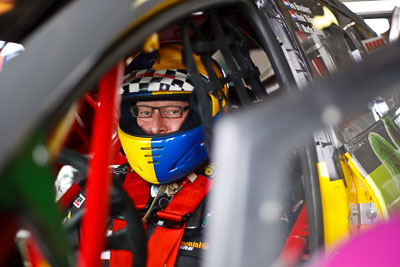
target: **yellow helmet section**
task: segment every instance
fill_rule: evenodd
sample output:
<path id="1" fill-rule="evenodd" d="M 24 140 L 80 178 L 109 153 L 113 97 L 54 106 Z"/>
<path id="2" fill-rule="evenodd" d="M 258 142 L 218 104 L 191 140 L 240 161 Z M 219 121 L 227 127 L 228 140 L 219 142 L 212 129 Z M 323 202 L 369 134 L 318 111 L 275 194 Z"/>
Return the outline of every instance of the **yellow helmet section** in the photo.
<path id="1" fill-rule="evenodd" d="M 182 45 L 178 44 L 167 44 L 162 46 L 162 47 L 159 51 L 159 57 L 151 68 L 155 70 L 160 69 L 186 69 L 186 67 L 183 63 L 181 49 L 182 51 Z M 201 61 L 200 56 L 196 55 L 193 55 L 198 71 L 202 74 L 208 77 L 207 71 Z M 214 65 L 214 70 L 219 78 L 223 76 L 221 71 L 218 67 Z"/>
<path id="2" fill-rule="evenodd" d="M 127 134 L 118 127 L 118 132 L 120 141 L 123 147 L 128 149 L 124 150 L 129 163 L 133 170 L 137 173 L 144 179 L 149 182 L 153 184 L 157 184 L 159 183 L 156 177 L 154 166 L 151 162 L 151 138 L 139 137 Z"/>
<path id="3" fill-rule="evenodd" d="M 156 91 L 151 93 L 153 94 L 151 95 L 166 95 L 181 94 L 179 95 L 186 94 L 190 94 L 193 92 L 183 91 Z"/>
<path id="4" fill-rule="evenodd" d="M 152 69 L 156 70 L 169 69 L 186 69 L 183 63 L 181 49 L 182 51 L 182 45 L 178 44 L 168 44 L 163 46 L 159 51 L 159 57 L 152 67 Z M 222 92 L 218 92 L 219 96 L 223 101 L 219 101 L 214 95 L 210 94 L 209 95 L 211 99 L 212 116 L 214 117 L 220 110 L 221 105 L 223 108 L 226 104 L 225 98 L 227 95 L 227 87 L 225 84 L 222 89 Z M 200 56 L 194 54 L 193 57 L 197 67 L 199 73 L 205 76 L 209 77 L 205 67 L 204 66 L 201 61 Z M 213 63 L 213 68 L 218 78 L 220 78 L 224 76 L 221 69 L 214 64 Z M 161 94 L 166 94 L 163 92 L 158 92 Z M 221 95 L 224 93 L 225 97 Z"/>
<path id="5" fill-rule="evenodd" d="M 214 95 L 210 94 L 212 111 L 212 117 L 213 117 L 220 111 L 220 107 L 225 107 L 226 105 L 225 97 L 227 96 L 227 90 L 225 85 L 224 88 L 223 92 L 218 92 L 219 98 L 223 99 L 220 102 Z M 222 95 L 223 93 L 225 96 L 224 98 Z"/>

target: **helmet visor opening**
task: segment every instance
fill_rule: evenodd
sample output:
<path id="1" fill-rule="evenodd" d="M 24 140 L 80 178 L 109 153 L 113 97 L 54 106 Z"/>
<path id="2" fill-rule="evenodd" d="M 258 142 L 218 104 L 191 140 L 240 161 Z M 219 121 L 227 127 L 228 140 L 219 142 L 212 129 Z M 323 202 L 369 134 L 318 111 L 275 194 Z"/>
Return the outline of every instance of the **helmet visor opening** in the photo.
<path id="1" fill-rule="evenodd" d="M 132 111 L 136 105 L 137 101 L 126 101 L 124 100 L 121 104 L 121 108 L 120 121 L 119 123 L 121 130 L 128 134 L 141 137 L 156 137 L 161 135 L 153 135 L 145 133 L 139 126 L 137 122 L 137 118 L 132 112 Z M 192 129 L 201 125 L 201 119 L 196 110 L 192 108 L 193 106 L 192 102 L 190 102 L 189 106 L 185 107 L 185 109 L 189 109 L 187 114 L 178 131 L 170 132 L 172 133 L 163 134 L 163 136 L 168 136 L 168 135 L 186 131 Z M 151 101 L 154 101 L 154 98 L 151 98 Z M 161 101 L 162 100 L 166 100 L 164 97 Z M 182 100 L 188 100 L 183 98 Z M 146 101 L 141 99 L 140 101 Z"/>

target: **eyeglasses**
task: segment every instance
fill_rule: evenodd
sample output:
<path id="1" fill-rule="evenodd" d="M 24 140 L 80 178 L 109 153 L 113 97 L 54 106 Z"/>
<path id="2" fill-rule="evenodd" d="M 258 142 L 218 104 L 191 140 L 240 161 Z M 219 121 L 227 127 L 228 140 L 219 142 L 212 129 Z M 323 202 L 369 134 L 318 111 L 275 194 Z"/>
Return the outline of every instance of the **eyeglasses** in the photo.
<path id="1" fill-rule="evenodd" d="M 163 118 L 178 118 L 182 117 L 183 111 L 189 110 L 189 106 L 184 107 L 178 106 L 166 106 L 156 107 L 141 105 L 135 105 L 131 107 L 131 112 L 134 117 L 139 118 L 151 118 L 154 112 L 154 110 L 159 110 L 160 116 Z"/>

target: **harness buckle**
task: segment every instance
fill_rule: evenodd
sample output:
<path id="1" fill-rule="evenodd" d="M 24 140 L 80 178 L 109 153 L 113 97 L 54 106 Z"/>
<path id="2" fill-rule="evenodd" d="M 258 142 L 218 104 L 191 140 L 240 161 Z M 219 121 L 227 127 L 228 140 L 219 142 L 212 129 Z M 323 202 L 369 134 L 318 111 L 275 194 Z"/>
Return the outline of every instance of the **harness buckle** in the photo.
<path id="1" fill-rule="evenodd" d="M 177 229 L 182 228 L 186 221 L 189 219 L 192 214 L 193 213 L 189 212 L 182 216 L 182 215 L 170 213 L 161 210 L 154 213 L 155 216 L 158 220 L 158 226 L 164 227 L 167 228 Z"/>

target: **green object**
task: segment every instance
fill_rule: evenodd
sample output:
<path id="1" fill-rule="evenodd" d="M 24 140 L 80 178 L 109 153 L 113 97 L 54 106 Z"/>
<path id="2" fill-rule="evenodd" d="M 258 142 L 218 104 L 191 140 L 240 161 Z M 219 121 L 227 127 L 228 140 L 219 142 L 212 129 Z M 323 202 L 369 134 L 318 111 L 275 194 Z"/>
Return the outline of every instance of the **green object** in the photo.
<path id="1" fill-rule="evenodd" d="M 384 198 L 388 206 L 388 209 L 391 210 L 396 207 L 400 205 L 399 201 L 400 191 L 400 154 L 390 143 L 377 133 L 371 132 L 368 137 L 371 146 L 376 155 L 383 164 L 369 174 L 374 181 L 378 187 L 381 191 Z"/>
<path id="2" fill-rule="evenodd" d="M 388 133 L 390 137 L 392 142 L 394 143 L 398 150 L 399 148 L 400 150 L 400 131 L 393 121 L 389 115 L 387 115 L 383 117 L 382 120 L 385 126 L 385 128 Z"/>
<path id="3" fill-rule="evenodd" d="M 44 137 L 44 133 L 39 133 L 28 141 L 15 160 L 5 169 L 0 178 L 0 204 L 1 212 L 11 211 L 22 219 L 22 227 L 32 230 L 35 238 L 41 246 L 42 252 L 51 265 L 63 267 L 72 266 L 71 250 L 67 241 L 67 237 L 63 228 L 61 215 L 58 208 L 55 203 L 54 182 L 51 173 L 51 169 L 48 164 L 47 151 L 43 143 Z"/>

